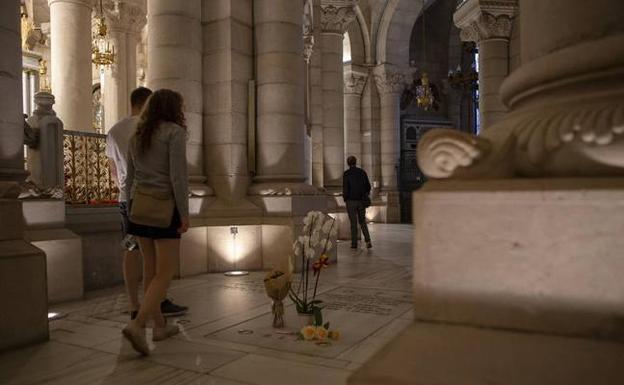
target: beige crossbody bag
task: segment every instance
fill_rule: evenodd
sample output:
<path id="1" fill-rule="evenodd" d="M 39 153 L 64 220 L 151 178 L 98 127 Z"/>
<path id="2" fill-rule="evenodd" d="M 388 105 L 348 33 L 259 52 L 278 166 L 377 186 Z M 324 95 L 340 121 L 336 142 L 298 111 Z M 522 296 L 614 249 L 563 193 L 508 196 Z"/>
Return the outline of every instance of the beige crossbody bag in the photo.
<path id="1" fill-rule="evenodd" d="M 167 228 L 171 223 L 175 206 L 175 202 L 171 193 L 159 191 L 154 191 L 153 189 L 139 185 L 135 189 L 130 210 L 130 219 L 133 223 L 161 228 Z"/>

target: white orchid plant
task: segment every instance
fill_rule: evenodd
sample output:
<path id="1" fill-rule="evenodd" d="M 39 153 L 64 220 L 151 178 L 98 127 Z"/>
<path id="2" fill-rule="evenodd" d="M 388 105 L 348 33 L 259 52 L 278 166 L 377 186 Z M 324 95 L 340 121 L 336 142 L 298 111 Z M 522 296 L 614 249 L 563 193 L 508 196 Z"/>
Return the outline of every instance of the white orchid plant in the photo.
<path id="1" fill-rule="evenodd" d="M 333 240 L 335 240 L 337 235 L 337 225 L 335 219 L 319 211 L 309 211 L 303 221 L 304 224 L 302 233 L 293 244 L 293 250 L 296 258 L 301 258 L 302 265 L 300 281 L 297 289 L 291 288 L 289 295 L 292 301 L 295 303 L 298 313 L 314 315 L 315 320 L 322 322 L 321 307 L 322 301 L 316 299 L 319 280 L 322 269 L 328 266 L 329 258 L 327 254 L 334 246 Z M 313 288 L 310 284 L 310 270 L 312 270 L 314 282 Z"/>

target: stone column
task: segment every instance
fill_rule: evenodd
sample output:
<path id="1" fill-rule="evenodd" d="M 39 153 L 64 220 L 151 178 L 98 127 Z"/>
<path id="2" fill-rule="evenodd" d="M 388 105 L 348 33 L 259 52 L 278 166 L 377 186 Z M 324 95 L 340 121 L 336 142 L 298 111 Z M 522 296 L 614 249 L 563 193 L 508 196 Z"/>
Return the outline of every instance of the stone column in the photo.
<path id="1" fill-rule="evenodd" d="M 255 0 L 254 5 L 254 18 L 256 45 L 257 107 L 257 173 L 254 182 L 291 182 L 300 183 L 305 180 L 304 149 L 304 68 L 302 30 L 303 5 L 301 1 L 283 0 Z"/>
<path id="2" fill-rule="evenodd" d="M 367 79 L 367 73 L 351 71 L 344 76 L 344 114 L 345 152 L 346 156 L 354 155 L 358 160 L 358 164 L 362 165 L 362 145 L 361 114 L 362 113 L 361 104 L 362 95 Z"/>
<path id="3" fill-rule="evenodd" d="M 461 31 L 460 36 L 463 41 L 473 41 L 477 43 L 479 55 L 479 107 L 480 129 L 486 129 L 501 119 L 508 110 L 501 100 L 499 89 L 502 83 L 509 74 L 509 40 L 511 35 L 512 19 L 517 11 L 517 0 L 507 0 L 496 2 L 490 2 L 479 0 L 470 0 L 463 3 L 454 14 L 454 22 Z"/>
<path id="4" fill-rule="evenodd" d="M 56 98 L 56 110 L 60 119 L 65 123 L 65 128 L 69 130 L 86 131 L 93 131 L 92 116 L 92 98 L 91 94 L 92 82 L 91 41 L 91 16 L 94 3 L 90 0 L 48 0 L 50 12 L 51 60 L 51 87 L 54 91 Z"/>
<path id="5" fill-rule="evenodd" d="M 21 76 L 22 70 L 20 28 L 20 0 L 5 0 L 0 2 L 0 45 L 3 49 L 0 64 L 0 92 L 2 99 L 0 106 L 0 217 L 2 221 L 0 228 L 0 302 L 6 308 L 14 311 L 4 311 L 0 317 L 0 351 L 47 340 L 48 336 L 46 284 L 46 266 L 45 255 L 39 249 L 24 241 L 24 229 L 22 203 L 16 199 L 19 193 L 17 183 L 25 178 L 23 151 L 23 125 Z"/>
<path id="6" fill-rule="evenodd" d="M 167 88 L 181 93 L 184 99 L 186 121 L 188 132 L 187 152 L 188 170 L 194 192 L 199 193 L 206 180 L 204 169 L 202 116 L 203 106 L 202 83 L 202 57 L 201 0 L 174 1 L 166 0 L 151 0 L 147 2 L 148 24 L 147 50 L 148 62 L 147 86 L 152 89 Z M 213 103 L 219 103 L 219 96 L 206 102 Z M 210 192 L 203 190 L 202 194 Z"/>
<path id="7" fill-rule="evenodd" d="M 204 163 L 209 183 L 213 186 L 217 197 L 230 206 L 241 205 L 251 181 L 248 165 L 247 141 L 248 129 L 248 119 L 254 119 L 248 116 L 248 94 L 249 82 L 253 77 L 253 25 L 251 4 L 228 4 L 212 0 L 202 0 L 202 33 L 205 44 L 203 54 L 203 95 L 206 102 L 203 111 L 204 153 Z"/>
<path id="8" fill-rule="evenodd" d="M 343 66 L 342 62 L 343 44 L 343 36 L 349 23 L 355 19 L 354 5 L 357 1 L 347 0 L 340 1 L 332 0 L 322 1 L 322 12 L 321 16 L 322 30 L 322 55 L 323 99 L 323 127 L 324 181 L 325 187 L 329 189 L 339 189 L 342 184 L 342 177 L 345 167 L 344 144 L 344 110 L 343 87 Z"/>
<path id="9" fill-rule="evenodd" d="M 303 27 L 303 40 L 304 44 L 303 55 L 305 63 L 305 85 L 304 83 L 305 122 L 306 134 L 304 138 L 305 151 L 306 184 L 313 184 L 313 164 L 312 120 L 312 70 L 311 61 L 315 43 L 314 32 L 313 5 L 312 0 L 306 0 L 304 4 Z"/>
<path id="10" fill-rule="evenodd" d="M 374 76 L 380 96 L 380 124 L 381 128 L 380 132 L 381 164 L 381 191 L 386 200 L 387 208 L 387 216 L 386 221 L 390 223 L 400 222 L 400 212 L 397 187 L 397 170 L 399 161 L 400 123 L 400 96 L 405 87 L 405 77 L 403 73 L 394 68 L 383 65 L 374 68 Z"/>
<path id="11" fill-rule="evenodd" d="M 136 55 L 140 32 L 146 21 L 146 13 L 144 7 L 130 2 L 119 3 L 118 9 L 107 13 L 107 22 L 110 39 L 115 48 L 115 63 L 105 70 L 103 89 L 105 131 L 107 131 L 120 120 L 130 115 L 131 111 L 130 100 L 130 94 L 136 87 L 137 59 Z"/>
<path id="12" fill-rule="evenodd" d="M 313 28 L 314 48 L 311 54 L 309 67 L 310 75 L 310 118 L 311 128 L 310 133 L 312 145 L 312 184 L 320 189 L 324 186 L 323 145 L 323 98 L 322 65 L 322 39 L 321 14 L 322 10 L 321 5 L 321 0 L 313 0 Z"/>

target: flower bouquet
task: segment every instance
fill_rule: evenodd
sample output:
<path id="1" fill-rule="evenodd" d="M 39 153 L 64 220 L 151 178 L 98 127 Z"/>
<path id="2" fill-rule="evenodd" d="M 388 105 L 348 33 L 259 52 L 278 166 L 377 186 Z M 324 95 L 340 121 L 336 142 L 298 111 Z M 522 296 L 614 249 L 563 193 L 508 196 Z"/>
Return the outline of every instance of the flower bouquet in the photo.
<path id="1" fill-rule="evenodd" d="M 329 258 L 327 254 L 333 246 L 331 239 L 336 237 L 337 233 L 337 228 L 335 219 L 319 211 L 310 211 L 304 219 L 303 233 L 293 244 L 294 253 L 295 257 L 301 258 L 302 266 L 300 279 L 296 291 L 292 286 L 288 295 L 294 303 L 299 314 L 307 315 L 313 317 L 313 325 L 318 326 L 322 326 L 321 301 L 316 299 L 317 292 L 320 275 L 323 268 L 328 266 Z M 313 285 L 311 282 L 310 272 L 312 271 L 312 275 Z"/>
<path id="2" fill-rule="evenodd" d="M 272 309 L 273 317 L 273 328 L 282 328 L 284 325 L 284 321 L 283 317 L 284 311 L 283 299 L 288 295 L 291 287 L 291 275 L 277 270 L 273 270 L 264 278 L 264 284 L 267 295 L 273 300 Z"/>
<path id="3" fill-rule="evenodd" d="M 330 325 L 329 321 L 323 324 L 322 314 L 319 320 L 313 325 L 307 325 L 303 327 L 300 331 L 297 336 L 299 340 L 312 341 L 316 341 L 316 344 L 325 345 L 330 344 L 328 340 L 338 340 L 340 337 L 340 332 L 337 330 L 330 330 Z"/>

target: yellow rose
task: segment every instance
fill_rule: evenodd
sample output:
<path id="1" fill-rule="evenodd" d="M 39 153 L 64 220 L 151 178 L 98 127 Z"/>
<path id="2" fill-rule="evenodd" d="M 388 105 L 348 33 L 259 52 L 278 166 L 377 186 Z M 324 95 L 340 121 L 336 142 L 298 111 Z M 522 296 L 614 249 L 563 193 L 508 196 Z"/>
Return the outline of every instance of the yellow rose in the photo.
<path id="1" fill-rule="evenodd" d="M 324 327 L 320 326 L 316 328 L 315 332 L 315 336 L 318 340 L 322 341 L 326 339 L 328 335 L 328 331 Z"/>
<path id="2" fill-rule="evenodd" d="M 332 331 L 330 331 L 328 335 L 330 339 L 337 340 L 340 338 L 340 332 L 336 330 Z"/>
<path id="3" fill-rule="evenodd" d="M 314 326 L 309 325 L 304 327 L 303 327 L 300 332 L 304 339 L 307 340 L 311 340 L 315 338 L 316 331 Z"/>

